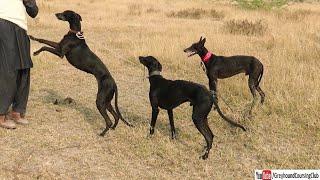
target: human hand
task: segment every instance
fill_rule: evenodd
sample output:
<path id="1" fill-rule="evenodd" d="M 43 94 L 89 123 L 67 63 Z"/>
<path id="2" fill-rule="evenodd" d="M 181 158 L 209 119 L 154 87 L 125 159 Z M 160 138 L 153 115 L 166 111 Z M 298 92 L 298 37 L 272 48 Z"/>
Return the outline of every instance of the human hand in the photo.
<path id="1" fill-rule="evenodd" d="M 23 4 L 26 6 L 32 6 L 36 4 L 36 1 L 34 0 L 23 0 Z"/>

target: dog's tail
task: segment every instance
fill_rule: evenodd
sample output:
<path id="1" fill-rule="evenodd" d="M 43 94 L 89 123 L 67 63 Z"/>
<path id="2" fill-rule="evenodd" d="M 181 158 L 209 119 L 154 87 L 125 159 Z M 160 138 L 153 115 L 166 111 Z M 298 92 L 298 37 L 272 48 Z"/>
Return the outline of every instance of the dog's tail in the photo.
<path id="1" fill-rule="evenodd" d="M 216 100 L 213 101 L 219 115 L 226 121 L 232 125 L 240 128 L 244 131 L 246 131 L 245 127 L 231 119 L 225 116 L 220 109 Z"/>
<path id="2" fill-rule="evenodd" d="M 133 127 L 133 125 L 126 121 L 122 116 L 119 110 L 118 105 L 118 89 L 116 85 L 115 92 L 115 108 L 116 112 L 121 120 L 127 125 L 130 127 Z"/>
<path id="3" fill-rule="evenodd" d="M 262 64 L 262 67 L 258 81 L 256 86 L 258 86 L 260 83 L 262 79 L 264 71 L 264 67 Z"/>

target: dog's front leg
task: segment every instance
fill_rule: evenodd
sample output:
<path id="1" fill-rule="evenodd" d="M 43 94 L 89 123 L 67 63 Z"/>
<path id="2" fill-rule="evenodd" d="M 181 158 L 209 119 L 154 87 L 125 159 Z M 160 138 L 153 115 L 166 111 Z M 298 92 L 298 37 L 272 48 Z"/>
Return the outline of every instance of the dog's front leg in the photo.
<path id="1" fill-rule="evenodd" d="M 174 123 L 173 114 L 173 110 L 171 109 L 172 110 L 167 110 L 169 118 L 171 130 L 171 137 L 172 139 L 176 139 L 176 133 Z"/>
<path id="2" fill-rule="evenodd" d="M 36 41 L 40 43 L 42 43 L 54 48 L 58 48 L 59 47 L 59 43 L 58 43 L 51 41 L 46 40 L 33 37 L 34 36 L 29 35 L 29 38 L 34 41 Z"/>
<path id="3" fill-rule="evenodd" d="M 154 130 L 156 122 L 159 112 L 159 108 L 157 107 L 152 107 L 152 117 L 150 125 L 150 135 L 153 135 L 154 134 Z"/>
<path id="4" fill-rule="evenodd" d="M 44 47 L 41 48 L 33 53 L 34 57 L 35 56 L 39 55 L 42 51 L 47 51 L 60 57 L 61 58 L 65 57 L 64 56 L 64 54 L 62 54 L 59 50 L 52 48 L 44 46 Z"/>

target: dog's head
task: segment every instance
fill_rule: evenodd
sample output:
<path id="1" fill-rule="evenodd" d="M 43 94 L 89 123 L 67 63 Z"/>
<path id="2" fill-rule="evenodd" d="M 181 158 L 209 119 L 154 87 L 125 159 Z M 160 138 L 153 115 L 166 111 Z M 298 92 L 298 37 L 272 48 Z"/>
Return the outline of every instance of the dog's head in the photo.
<path id="1" fill-rule="evenodd" d="M 65 12 L 55 14 L 58 19 L 64 21 L 68 21 L 70 23 L 76 23 L 82 21 L 82 19 L 80 15 L 75 12 L 70 10 L 68 10 L 64 11 Z"/>
<path id="2" fill-rule="evenodd" d="M 153 56 L 149 56 L 143 57 L 144 56 L 139 56 L 139 60 L 141 64 L 142 64 L 148 69 L 149 73 L 151 73 L 155 71 L 160 71 L 161 73 L 162 69 L 162 66 L 158 60 L 154 57 Z"/>
<path id="3" fill-rule="evenodd" d="M 204 49 L 205 41 L 206 43 L 206 38 L 202 39 L 202 36 L 199 41 L 195 43 L 194 43 L 189 47 L 184 50 L 185 53 L 188 53 L 188 57 L 190 57 L 196 54 L 198 54 Z"/>

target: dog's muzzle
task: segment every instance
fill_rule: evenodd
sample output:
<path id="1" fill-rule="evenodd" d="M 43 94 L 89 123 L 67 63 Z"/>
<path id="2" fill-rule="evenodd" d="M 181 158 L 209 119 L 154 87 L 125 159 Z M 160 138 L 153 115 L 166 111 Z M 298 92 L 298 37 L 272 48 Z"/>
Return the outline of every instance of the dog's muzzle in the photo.
<path id="1" fill-rule="evenodd" d="M 183 51 L 188 54 L 186 55 L 189 57 L 196 55 L 194 54 L 198 54 L 196 52 L 190 51 L 186 49 L 186 50 Z"/>
<path id="2" fill-rule="evenodd" d="M 66 20 L 63 14 L 62 13 L 58 13 L 54 15 L 60 20 L 65 21 L 66 21 Z"/>

